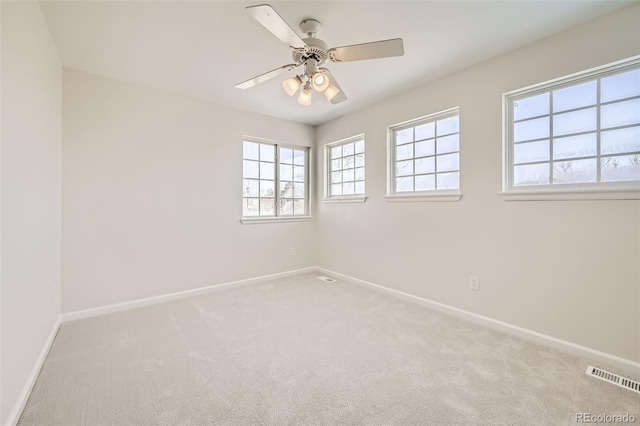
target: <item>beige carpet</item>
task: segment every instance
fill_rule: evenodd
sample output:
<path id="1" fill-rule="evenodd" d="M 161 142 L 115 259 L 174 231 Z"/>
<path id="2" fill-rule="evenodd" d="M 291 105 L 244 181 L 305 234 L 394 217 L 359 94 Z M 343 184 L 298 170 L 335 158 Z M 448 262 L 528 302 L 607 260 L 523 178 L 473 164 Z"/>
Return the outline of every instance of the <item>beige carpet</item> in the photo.
<path id="1" fill-rule="evenodd" d="M 314 273 L 247 286 L 220 290 L 204 296 L 64 324 L 60 330 L 20 420 L 20 425 L 309 425 L 576 425 L 576 412 L 599 414 L 634 414 L 640 424 L 640 395 L 585 376 L 587 361 L 453 318 L 363 287 L 339 281 L 330 285 L 316 279 Z"/>

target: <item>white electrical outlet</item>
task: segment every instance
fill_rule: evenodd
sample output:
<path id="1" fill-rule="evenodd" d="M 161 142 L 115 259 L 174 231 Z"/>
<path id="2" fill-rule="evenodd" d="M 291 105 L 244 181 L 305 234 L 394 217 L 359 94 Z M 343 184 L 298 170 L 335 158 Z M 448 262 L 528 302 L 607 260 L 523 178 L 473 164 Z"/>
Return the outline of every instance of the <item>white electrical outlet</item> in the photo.
<path id="1" fill-rule="evenodd" d="M 470 289 L 477 290 L 479 290 L 479 278 L 476 276 L 469 276 Z"/>
<path id="2" fill-rule="evenodd" d="M 290 251 L 290 256 L 296 256 L 296 248 L 291 248 Z"/>

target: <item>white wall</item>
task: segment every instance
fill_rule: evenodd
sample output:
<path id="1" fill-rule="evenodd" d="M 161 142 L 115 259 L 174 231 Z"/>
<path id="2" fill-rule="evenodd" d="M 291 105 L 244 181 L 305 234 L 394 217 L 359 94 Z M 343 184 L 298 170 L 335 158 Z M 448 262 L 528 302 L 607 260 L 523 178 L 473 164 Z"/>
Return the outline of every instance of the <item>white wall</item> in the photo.
<path id="1" fill-rule="evenodd" d="M 1 2 L 2 26 L 2 63 L 1 198 L 1 265 L 1 386 L 2 396 L 0 422 L 5 425 L 17 403 L 56 322 L 60 311 L 60 232 L 61 210 L 60 199 L 61 179 L 61 66 L 38 2 Z"/>
<path id="2" fill-rule="evenodd" d="M 318 238 L 322 243 L 319 265 L 342 273 L 483 315 L 634 361 L 640 361 L 640 203 L 636 201 L 606 201 L 524 202 L 504 201 L 497 195 L 501 190 L 501 96 L 504 92 L 640 54 L 640 8 L 637 4 L 499 57 L 317 127 L 317 170 L 323 170 L 324 144 L 365 132 L 368 201 L 363 204 L 318 204 Z M 387 126 L 459 105 L 461 117 L 461 187 L 464 198 L 459 202 L 385 203 Z M 469 289 L 469 275 L 480 276 L 480 292 Z M 323 181 L 317 178 L 317 197 L 323 196 Z"/>
<path id="3" fill-rule="evenodd" d="M 180 291 L 246 278 L 312 266 L 315 258 L 315 244 L 311 241 L 313 222 L 241 225 L 242 166 L 242 136 L 250 135 L 293 144 L 312 146 L 314 130 L 309 126 L 153 90 L 65 68 L 63 78 L 63 274 L 62 311 L 68 312 Z M 298 255 L 291 257 L 288 250 L 294 246 Z"/>

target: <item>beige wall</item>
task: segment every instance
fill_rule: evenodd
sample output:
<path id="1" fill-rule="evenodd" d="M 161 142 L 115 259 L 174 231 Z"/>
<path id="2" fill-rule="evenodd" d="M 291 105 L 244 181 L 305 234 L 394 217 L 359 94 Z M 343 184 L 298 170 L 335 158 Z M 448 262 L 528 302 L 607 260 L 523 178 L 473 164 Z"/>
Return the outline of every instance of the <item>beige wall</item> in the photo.
<path id="1" fill-rule="evenodd" d="M 61 66 L 38 2 L 1 2 L 2 25 L 1 38 L 2 67 L 1 72 L 2 97 L 1 156 L 1 297 L 1 385 L 0 424 L 6 423 L 53 329 L 60 311 L 60 232 L 61 208 L 60 204 L 61 142 Z"/>
<path id="2" fill-rule="evenodd" d="M 249 135 L 310 147 L 313 142 L 313 127 L 153 90 L 65 68 L 63 78 L 63 276 L 62 311 L 69 312 L 311 266 L 315 259 L 311 222 L 242 225 L 239 220 L 241 216 L 242 168 L 242 136 Z M 295 257 L 290 256 L 291 247 L 298 249 Z"/>
<path id="3" fill-rule="evenodd" d="M 318 204 L 319 265 L 343 273 L 625 358 L 640 362 L 640 203 L 636 201 L 556 201 L 518 202 L 501 200 L 501 96 L 504 92 L 640 54 L 640 8 L 638 4 L 488 61 L 414 90 L 319 126 L 316 132 L 317 170 L 323 170 L 324 144 L 365 132 L 368 202 L 361 204 Z M 385 203 L 387 126 L 459 105 L 461 118 L 461 202 Z M 469 275 L 480 276 L 480 292 L 469 290 Z M 323 179 L 316 179 L 318 197 L 323 194 Z"/>

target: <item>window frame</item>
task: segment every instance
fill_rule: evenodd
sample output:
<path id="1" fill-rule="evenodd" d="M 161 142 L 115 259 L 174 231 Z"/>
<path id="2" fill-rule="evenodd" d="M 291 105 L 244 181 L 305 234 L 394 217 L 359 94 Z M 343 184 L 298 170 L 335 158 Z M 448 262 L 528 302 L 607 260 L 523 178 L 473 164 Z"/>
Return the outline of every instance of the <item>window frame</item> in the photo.
<path id="1" fill-rule="evenodd" d="M 311 203 L 310 184 L 311 150 L 310 146 L 289 144 L 262 138 L 250 136 L 242 136 L 242 165 L 246 159 L 244 155 L 244 142 L 270 145 L 274 146 L 274 204 L 274 216 L 260 216 L 259 214 L 255 216 L 244 216 L 244 208 L 242 209 L 240 222 L 244 224 L 271 223 L 276 222 L 293 222 L 308 221 L 313 217 L 310 215 Z M 304 199 L 305 213 L 302 215 L 280 215 L 280 165 L 280 149 L 286 149 L 301 150 L 305 152 L 304 179 L 304 187 L 305 195 Z M 244 182 L 244 166 L 242 166 L 242 172 L 241 181 Z M 243 193 L 242 200 L 246 198 Z M 263 197 L 254 197 L 257 198 L 265 198 Z"/>
<path id="2" fill-rule="evenodd" d="M 450 201 L 454 202 L 458 201 L 462 198 L 461 183 L 459 179 L 459 187 L 455 189 L 436 189 L 420 191 L 409 191 L 397 192 L 395 171 L 396 167 L 396 141 L 395 132 L 401 130 L 426 124 L 457 116 L 460 124 L 460 107 L 456 106 L 441 111 L 388 126 L 387 131 L 387 193 L 385 197 L 386 201 L 391 202 L 410 202 L 433 201 Z M 458 171 L 460 180 L 462 167 L 461 144 L 461 130 L 459 126 L 457 134 L 458 136 L 458 151 L 452 153 L 458 152 L 460 162 Z M 437 160 L 438 155 L 447 155 L 451 153 L 437 154 L 437 148 L 434 146 L 435 151 L 433 157 Z M 433 173 L 437 180 L 438 171 L 436 166 Z M 434 134 L 434 143 L 437 138 Z"/>
<path id="3" fill-rule="evenodd" d="M 507 92 L 502 94 L 502 115 L 503 119 L 502 134 L 502 191 L 500 195 L 506 200 L 561 200 L 584 199 L 640 199 L 640 181 L 599 182 L 583 183 L 577 183 L 513 186 L 514 173 L 513 108 L 513 103 L 521 99 L 552 92 L 561 89 L 583 83 L 594 81 L 616 74 L 640 68 L 640 55 L 593 68 Z M 596 104 L 583 107 L 569 109 L 567 112 L 579 111 L 583 109 L 597 108 L 597 121 L 595 133 L 597 140 L 597 151 L 595 156 L 597 160 L 599 177 L 600 158 L 610 156 L 600 154 L 600 110 L 600 106 L 637 98 L 637 96 L 604 102 L 600 102 L 600 85 L 598 84 L 598 98 Z M 549 144 L 553 144 L 553 134 L 549 135 Z M 551 154 L 548 162 L 552 165 L 554 160 Z M 548 116 L 553 119 L 554 114 L 551 109 Z M 586 157 L 593 159 L 594 155 Z M 568 138 L 573 134 L 567 134 Z M 556 114 L 565 113 L 561 111 Z"/>
<path id="4" fill-rule="evenodd" d="M 322 201 L 325 203 L 335 203 L 346 202 L 351 203 L 366 202 L 367 198 L 366 194 L 366 143 L 365 134 L 363 133 L 357 135 L 326 144 L 325 143 L 324 150 L 325 159 L 324 164 L 324 197 Z M 364 154 L 364 170 L 365 176 L 362 181 L 364 185 L 365 189 L 364 193 L 360 194 L 336 195 L 331 195 L 331 189 L 332 181 L 331 177 L 332 169 L 331 164 L 332 160 L 331 153 L 331 149 L 334 147 L 356 142 L 356 141 L 362 140 L 364 147 L 362 154 Z M 354 174 L 356 168 L 354 162 Z M 354 178 L 354 184 L 356 181 L 354 176 Z M 354 149 L 354 156 L 356 155 Z"/>

